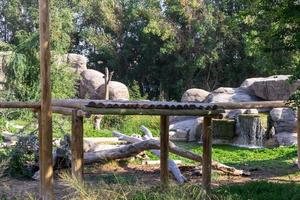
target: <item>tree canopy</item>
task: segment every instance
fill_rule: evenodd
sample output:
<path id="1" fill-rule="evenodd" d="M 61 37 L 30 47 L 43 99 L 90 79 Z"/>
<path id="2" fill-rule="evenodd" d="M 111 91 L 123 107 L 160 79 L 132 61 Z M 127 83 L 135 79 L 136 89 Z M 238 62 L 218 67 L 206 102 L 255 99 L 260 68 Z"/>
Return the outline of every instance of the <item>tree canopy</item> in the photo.
<path id="1" fill-rule="evenodd" d="M 220 86 L 237 86 L 246 78 L 253 76 L 264 76 L 278 74 L 294 74 L 300 77 L 299 64 L 300 60 L 299 43 L 300 6 L 299 1 L 289 0 L 183 0 L 51 0 L 51 16 L 52 50 L 56 53 L 74 52 L 86 55 L 89 59 L 89 66 L 94 69 L 102 71 L 106 66 L 115 71 L 115 79 L 130 85 L 138 85 L 141 93 L 153 99 L 161 99 L 178 100 L 185 89 L 195 87 L 210 90 Z M 23 55 L 23 64 L 29 67 L 37 68 L 39 62 L 37 57 L 38 9 L 38 0 L 0 0 L 0 50 L 14 50 L 18 53 Z M 26 81 L 37 74 L 27 74 Z M 19 46 L 30 45 L 23 49 Z M 37 83 L 33 82 L 28 86 Z"/>

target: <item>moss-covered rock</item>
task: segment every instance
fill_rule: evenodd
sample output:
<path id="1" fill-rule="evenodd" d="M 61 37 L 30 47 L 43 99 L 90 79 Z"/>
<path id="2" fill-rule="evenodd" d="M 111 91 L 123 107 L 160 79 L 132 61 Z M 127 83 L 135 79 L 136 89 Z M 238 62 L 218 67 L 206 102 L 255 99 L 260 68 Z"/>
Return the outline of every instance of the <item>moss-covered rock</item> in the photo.
<path id="1" fill-rule="evenodd" d="M 212 124 L 213 136 L 214 139 L 221 139 L 230 140 L 234 138 L 235 136 L 235 122 L 234 120 L 222 119 L 215 119 Z"/>

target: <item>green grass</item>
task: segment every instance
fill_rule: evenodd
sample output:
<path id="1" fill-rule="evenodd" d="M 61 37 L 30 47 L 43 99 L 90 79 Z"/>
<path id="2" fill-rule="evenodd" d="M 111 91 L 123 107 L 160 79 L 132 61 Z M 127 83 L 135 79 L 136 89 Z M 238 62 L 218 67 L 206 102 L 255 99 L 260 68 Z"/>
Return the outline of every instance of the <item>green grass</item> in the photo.
<path id="1" fill-rule="evenodd" d="M 219 197 L 225 197 L 225 199 L 240 200 L 269 200 L 267 199 L 274 200 L 300 200 L 300 184 L 292 183 L 275 183 L 264 181 L 258 181 L 256 182 L 251 182 L 243 184 L 223 186 L 214 190 L 213 193 Z"/>
<path id="2" fill-rule="evenodd" d="M 101 123 L 101 130 L 94 130 L 93 127 L 93 123 L 92 119 L 85 120 L 84 127 L 84 133 L 86 137 L 112 137 L 112 130 L 116 130 L 125 134 L 130 135 L 135 133 L 136 134 L 143 134 L 140 130 L 140 126 L 143 125 L 149 128 L 152 132 L 154 136 L 158 136 L 159 134 L 159 117 L 153 116 L 125 116 L 127 117 L 121 116 L 105 116 Z"/>
<path id="3" fill-rule="evenodd" d="M 71 175 L 65 174 L 61 174 L 61 180 L 69 187 L 75 189 L 74 197 L 68 197 L 71 199 L 109 199 L 144 200 L 201 200 L 205 195 L 200 185 L 193 184 L 177 185 L 171 184 L 169 188 L 162 188 L 158 186 L 149 186 L 137 183 L 128 182 L 125 176 L 115 175 L 111 175 L 104 177 L 104 181 L 100 181 L 95 183 L 83 185 L 71 177 Z M 208 199 L 213 200 L 269 200 L 267 199 L 276 200 L 300 200 L 300 183 L 286 183 L 262 181 L 255 181 L 242 184 L 237 184 L 225 185 L 213 189 Z"/>
<path id="4" fill-rule="evenodd" d="M 277 173 L 285 173 L 292 168 L 293 162 L 297 156 L 297 150 L 296 146 L 286 147 L 282 147 L 270 149 L 249 149 L 240 147 L 236 147 L 228 145 L 213 145 L 213 159 L 227 165 L 244 168 L 250 170 L 261 170 L 272 171 L 276 170 Z M 200 155 L 202 154 L 202 148 L 201 144 L 197 143 L 193 143 L 177 142 L 176 145 L 180 147 L 188 150 Z M 178 160 L 183 160 L 183 164 L 195 164 L 196 162 L 178 156 L 173 154 L 170 154 L 171 159 Z M 152 159 L 158 159 L 149 152 L 146 154 Z"/>

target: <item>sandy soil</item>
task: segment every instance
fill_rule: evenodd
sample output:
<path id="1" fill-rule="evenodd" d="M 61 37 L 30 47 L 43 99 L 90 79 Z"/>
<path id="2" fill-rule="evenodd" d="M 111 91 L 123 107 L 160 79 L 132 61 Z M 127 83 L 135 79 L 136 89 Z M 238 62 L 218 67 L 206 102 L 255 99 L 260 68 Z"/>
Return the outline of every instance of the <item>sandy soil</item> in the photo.
<path id="1" fill-rule="evenodd" d="M 85 168 L 85 179 L 88 183 L 97 184 L 98 181 L 103 181 L 104 177 L 108 175 L 113 178 L 113 173 L 119 177 L 124 177 L 123 179 L 134 185 L 137 184 L 142 184 L 146 186 L 152 186 L 159 185 L 159 180 L 160 176 L 159 171 L 159 166 L 157 165 L 150 166 L 146 165 L 129 164 L 127 165 L 108 164 L 106 165 L 94 165 Z M 262 180 L 266 180 L 280 182 L 300 182 L 300 175 L 294 175 L 292 176 L 279 174 L 275 171 L 270 172 L 266 172 L 259 169 L 251 172 L 251 176 L 247 177 L 231 176 L 214 173 L 212 180 L 213 180 L 213 187 L 217 187 L 226 184 L 241 184 L 249 181 Z M 31 180 L 19 180 L 5 177 L 0 179 L 0 200 L 2 195 L 6 195 L 10 198 L 17 197 L 21 198 L 33 196 L 37 196 L 39 188 L 39 181 Z M 180 168 L 184 176 L 186 176 L 189 183 L 196 184 L 201 184 L 201 174 L 199 170 L 193 166 L 181 166 Z M 56 176 L 55 177 L 54 192 L 57 199 L 64 199 L 65 195 L 70 193 L 70 189 Z M 292 174 L 297 171 L 297 167 L 291 167 L 289 174 Z M 175 181 L 171 175 L 171 181 L 175 183 Z"/>

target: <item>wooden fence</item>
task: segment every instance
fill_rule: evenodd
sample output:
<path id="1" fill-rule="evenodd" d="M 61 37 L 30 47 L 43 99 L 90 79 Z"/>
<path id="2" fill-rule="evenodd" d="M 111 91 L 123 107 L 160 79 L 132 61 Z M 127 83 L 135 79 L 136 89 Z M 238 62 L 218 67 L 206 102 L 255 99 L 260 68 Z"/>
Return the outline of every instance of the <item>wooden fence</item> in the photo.
<path id="1" fill-rule="evenodd" d="M 70 99 L 72 100 L 52 100 L 49 108 L 50 118 L 44 119 L 42 117 L 42 104 L 35 102 L 0 102 L 0 108 L 9 108 L 18 109 L 16 108 L 31 109 L 39 114 L 40 166 L 40 175 L 41 179 L 40 186 L 40 194 L 42 199 L 54 199 L 53 190 L 52 143 L 52 133 L 51 112 L 72 116 L 72 133 L 71 142 L 72 172 L 73 176 L 83 181 L 83 136 L 84 132 L 83 125 L 83 117 L 89 117 L 94 114 L 121 115 L 160 115 L 160 130 L 161 154 L 160 158 L 161 162 L 160 168 L 161 172 L 161 182 L 164 186 L 168 184 L 168 170 L 169 138 L 169 116 L 185 115 L 204 116 L 203 127 L 203 171 L 202 180 L 203 188 L 208 192 L 210 191 L 211 183 L 212 146 L 211 122 L 213 118 L 218 118 L 225 110 L 236 109 L 266 108 L 289 107 L 282 101 L 254 102 L 232 103 L 217 103 L 213 104 L 193 103 L 160 102 L 140 101 L 111 101 Z M 298 129 L 298 165 L 300 169 L 300 109 L 298 109 L 298 119 L 297 123 Z M 42 130 L 43 125 L 50 128 L 46 131 Z"/>

